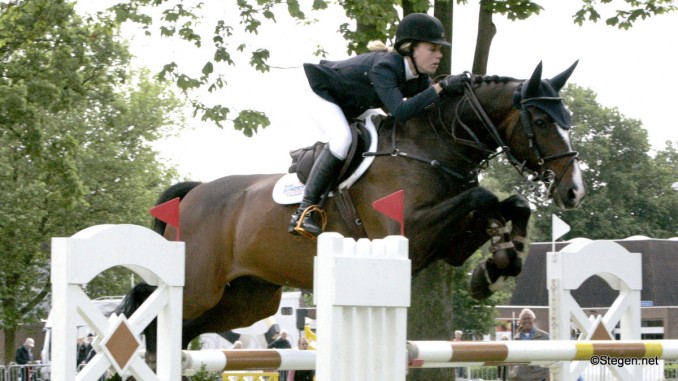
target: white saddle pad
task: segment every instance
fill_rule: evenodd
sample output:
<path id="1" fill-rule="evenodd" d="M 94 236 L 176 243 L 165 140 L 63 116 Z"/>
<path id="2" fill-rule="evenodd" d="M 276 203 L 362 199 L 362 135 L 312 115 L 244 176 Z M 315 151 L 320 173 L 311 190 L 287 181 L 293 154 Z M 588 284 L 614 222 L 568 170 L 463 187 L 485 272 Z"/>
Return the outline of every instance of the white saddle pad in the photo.
<path id="1" fill-rule="evenodd" d="M 297 204 L 301 202 L 304 190 L 304 184 L 299 181 L 296 173 L 289 173 L 284 175 L 278 180 L 274 186 L 272 194 L 273 199 L 276 203 L 285 205 L 292 204 Z M 377 115 L 385 115 L 383 111 L 379 109 L 369 109 L 358 118 L 365 120 L 365 127 L 371 138 L 371 142 L 368 151 L 372 152 L 376 151 L 378 142 L 377 130 L 372 120 L 372 116 Z M 352 185 L 365 173 L 374 160 L 375 156 L 367 156 L 351 175 L 339 185 L 339 189 L 349 188 Z"/>

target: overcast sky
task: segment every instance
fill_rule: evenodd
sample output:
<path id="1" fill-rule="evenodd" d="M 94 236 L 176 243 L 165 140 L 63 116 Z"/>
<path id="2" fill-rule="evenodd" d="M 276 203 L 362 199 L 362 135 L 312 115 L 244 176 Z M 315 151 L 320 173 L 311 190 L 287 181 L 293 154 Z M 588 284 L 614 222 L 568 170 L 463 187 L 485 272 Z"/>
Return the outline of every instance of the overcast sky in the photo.
<path id="1" fill-rule="evenodd" d="M 579 64 L 569 82 L 591 89 L 598 94 L 598 102 L 605 107 L 617 108 L 628 118 L 640 119 L 649 133 L 651 145 L 663 149 L 666 139 L 678 143 L 678 126 L 673 112 L 678 106 L 678 52 L 675 39 L 678 34 L 678 14 L 665 15 L 638 22 L 631 30 L 623 31 L 600 23 L 578 26 L 571 22 L 579 1 L 546 0 L 539 2 L 545 9 L 542 13 L 527 20 L 512 22 L 499 15 L 494 16 L 498 31 L 493 41 L 487 73 L 527 79 L 539 62 L 543 61 L 545 78 L 561 72 L 579 58 Z M 228 128 L 221 130 L 215 126 L 189 121 L 190 127 L 176 137 L 169 138 L 157 145 L 163 156 L 177 165 L 184 176 L 203 182 L 234 173 L 268 173 L 285 172 L 289 164 L 288 151 L 322 139 L 305 118 L 297 99 L 306 86 L 301 66 L 305 62 L 315 62 L 319 59 L 312 55 L 316 45 L 322 45 L 330 54 L 329 59 L 346 59 L 345 44 L 337 30 L 340 23 L 344 22 L 343 11 L 336 7 L 317 14 L 319 24 L 299 26 L 278 15 L 278 24 L 264 24 L 259 34 L 248 38 L 250 44 L 271 49 L 270 65 L 282 67 L 264 75 L 247 67 L 246 61 L 235 68 L 223 69 L 229 83 L 228 89 L 217 96 L 219 102 L 236 110 L 255 109 L 265 112 L 271 120 L 272 125 L 253 138 L 246 138 Z M 204 63 L 206 57 L 194 51 L 187 52 L 177 41 L 149 40 L 137 32 L 132 34 L 132 52 L 137 55 L 136 63 L 156 69 L 169 60 Z M 473 1 L 466 5 L 457 5 L 455 9 L 453 44 L 453 73 L 471 69 L 476 35 L 478 4 Z M 234 21 L 234 6 L 228 2 L 207 2 L 207 14 Z"/>

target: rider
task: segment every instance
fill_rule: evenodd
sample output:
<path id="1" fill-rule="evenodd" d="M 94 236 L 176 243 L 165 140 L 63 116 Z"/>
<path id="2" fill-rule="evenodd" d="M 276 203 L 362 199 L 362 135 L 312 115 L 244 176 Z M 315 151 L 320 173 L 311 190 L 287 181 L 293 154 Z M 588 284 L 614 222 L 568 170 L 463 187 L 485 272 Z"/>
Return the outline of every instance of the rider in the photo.
<path id="1" fill-rule="evenodd" d="M 318 64 L 304 64 L 304 69 L 313 94 L 314 103 L 308 108 L 323 121 L 317 124 L 328 134 L 328 142 L 313 165 L 306 183 L 303 198 L 290 223 L 288 231 L 293 234 L 306 233 L 317 237 L 322 231 L 313 218 L 313 207 L 332 184 L 347 155 L 352 139 L 348 121 L 372 108 L 383 107 L 398 121 L 408 120 L 439 99 L 439 94 L 442 90 L 451 95 L 462 93 L 465 85 L 470 80 L 466 74 L 450 76 L 434 84 L 430 77 L 437 69 L 442 57 L 441 46 L 451 46 L 445 39 L 443 25 L 439 20 L 425 13 L 413 13 L 403 17 L 397 28 L 394 48 L 388 48 L 381 42 L 372 43 L 367 47 L 372 51 L 341 61 L 322 61 Z"/>

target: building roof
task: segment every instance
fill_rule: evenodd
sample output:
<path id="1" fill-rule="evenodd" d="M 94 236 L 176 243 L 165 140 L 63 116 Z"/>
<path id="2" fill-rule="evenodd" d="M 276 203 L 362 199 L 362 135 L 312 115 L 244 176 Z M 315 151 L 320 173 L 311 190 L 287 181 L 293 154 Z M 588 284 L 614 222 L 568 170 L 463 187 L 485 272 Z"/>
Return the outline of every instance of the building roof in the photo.
<path id="1" fill-rule="evenodd" d="M 641 301 L 657 306 L 678 306 L 678 240 L 649 239 L 644 237 L 633 237 L 625 240 L 613 240 L 631 253 L 642 253 L 642 272 L 643 288 L 641 292 Z M 552 251 L 552 243 L 532 243 L 522 272 L 516 279 L 516 285 L 511 300 L 511 305 L 525 305 L 548 306 L 548 292 L 546 284 L 546 253 Z M 612 289 L 602 278 L 595 276 L 588 279 L 576 290 L 571 293 L 582 308 L 590 308 L 610 306 L 618 296 L 618 291 Z M 555 250 L 560 250 L 572 242 L 558 242 Z"/>

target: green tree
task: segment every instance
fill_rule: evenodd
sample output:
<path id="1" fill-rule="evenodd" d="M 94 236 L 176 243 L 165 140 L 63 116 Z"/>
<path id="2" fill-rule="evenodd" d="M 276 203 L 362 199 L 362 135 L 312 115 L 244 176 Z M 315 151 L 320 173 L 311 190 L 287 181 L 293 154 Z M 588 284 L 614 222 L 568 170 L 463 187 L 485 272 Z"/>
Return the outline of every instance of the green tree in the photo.
<path id="1" fill-rule="evenodd" d="M 166 171 L 147 144 L 157 138 L 179 103 L 164 87 L 149 80 L 147 73 L 133 78 L 129 72 L 129 55 L 111 25 L 80 19 L 73 10 L 73 3 L 57 0 L 32 0 L 0 4 L 0 93 L 4 100 L 0 106 L 0 200 L 0 295 L 0 326 L 5 332 L 5 364 L 10 360 L 15 348 L 14 336 L 17 325 L 44 318 L 50 289 L 49 270 L 50 238 L 56 236 L 69 236 L 90 225 L 102 223 L 130 223 L 145 224 L 148 220 L 146 212 L 159 192 L 169 181 L 170 171 Z"/>
<path id="2" fill-rule="evenodd" d="M 201 34 L 197 27 L 198 22 L 206 22 L 202 9 L 203 3 L 174 0 L 121 0 L 109 9 L 118 23 L 129 21 L 140 24 L 148 34 L 158 34 L 164 37 L 178 38 L 192 44 L 196 49 L 210 52 L 210 59 L 206 61 L 197 75 L 175 62 L 167 62 L 160 74 L 170 79 L 185 93 L 192 103 L 195 114 L 220 126 L 227 120 L 232 121 L 234 128 L 249 136 L 270 124 L 265 114 L 255 110 L 242 110 L 235 118 L 229 105 L 204 103 L 193 90 L 204 89 L 211 93 L 218 91 L 227 86 L 229 68 L 235 66 L 234 56 L 237 52 L 249 55 L 249 64 L 262 73 L 270 70 L 270 50 L 265 46 L 254 45 L 234 38 L 236 30 L 256 35 L 263 22 L 276 22 L 276 17 L 282 17 L 283 13 L 300 22 L 314 22 L 307 14 L 314 11 L 322 11 L 328 7 L 329 0 L 314 0 L 309 3 L 296 0 L 239 0 L 235 4 L 237 11 L 224 13 L 229 16 L 213 20 L 207 36 Z M 433 6 L 435 16 L 442 20 L 449 37 L 454 32 L 452 23 L 455 0 L 396 0 L 364 1 L 349 0 L 339 2 L 351 22 L 338 25 L 339 32 L 347 39 L 347 52 L 364 52 L 370 40 L 390 41 L 393 37 L 400 7 L 404 14 L 427 11 Z M 609 1 L 581 0 L 581 8 L 573 17 L 574 23 L 596 22 L 602 19 L 609 25 L 628 30 L 637 20 L 677 10 L 674 0 L 625 0 L 615 7 L 608 5 Z M 497 31 L 492 19 L 496 13 L 513 20 L 522 20 L 540 12 L 542 6 L 532 1 L 479 0 L 480 9 L 477 39 L 474 57 L 473 72 L 477 74 L 485 74 L 492 40 Z M 445 48 L 446 59 L 439 69 L 439 74 L 449 74 L 451 64 L 449 60 L 451 48 Z M 326 53 L 320 45 L 315 53 L 322 56 Z M 465 5 L 467 1 L 457 0 L 456 4 Z M 235 70 L 231 75 L 239 75 Z"/>
<path id="3" fill-rule="evenodd" d="M 569 85 L 562 95 L 573 112 L 573 122 L 576 127 L 572 130 L 572 137 L 580 156 L 587 187 L 587 196 L 581 208 L 560 216 L 573 227 L 568 237 L 580 236 L 595 239 L 620 239 L 635 235 L 644 235 L 655 238 L 668 238 L 676 234 L 671 229 L 670 215 L 677 210 L 678 196 L 669 188 L 675 180 L 676 158 L 675 151 L 669 143 L 666 151 L 661 151 L 652 158 L 647 132 L 640 121 L 623 117 L 619 110 L 602 107 L 597 101 L 594 91 Z M 543 232 L 548 230 L 545 219 L 538 219 L 535 226 Z"/>

